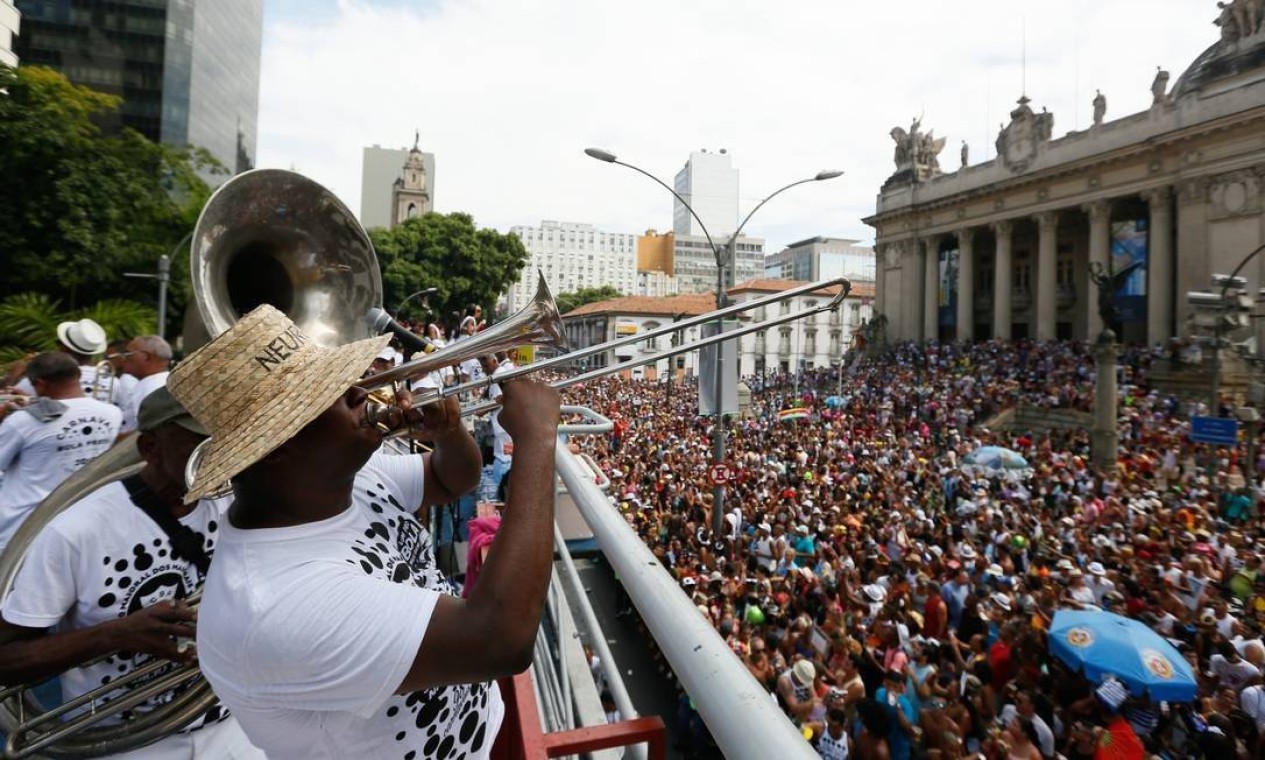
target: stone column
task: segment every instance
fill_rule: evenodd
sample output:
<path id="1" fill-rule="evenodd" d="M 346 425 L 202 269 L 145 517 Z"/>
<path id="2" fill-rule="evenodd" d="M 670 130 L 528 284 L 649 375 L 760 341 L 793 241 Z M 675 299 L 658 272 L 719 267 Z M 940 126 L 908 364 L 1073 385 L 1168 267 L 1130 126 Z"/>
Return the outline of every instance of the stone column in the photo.
<path id="1" fill-rule="evenodd" d="M 960 342 L 971 342 L 974 338 L 974 279 L 973 228 L 967 228 L 957 232 L 959 241 L 958 298 L 956 313 L 956 340 Z"/>
<path id="2" fill-rule="evenodd" d="M 872 313 L 873 317 L 883 313 L 884 305 L 888 302 L 884 291 L 886 286 L 885 277 L 887 244 L 875 246 L 875 298 Z"/>
<path id="3" fill-rule="evenodd" d="M 926 342 L 938 339 L 938 296 L 939 274 L 938 260 L 941 237 L 937 234 L 924 238 L 925 251 L 924 256 L 923 321 L 922 341 Z"/>
<path id="4" fill-rule="evenodd" d="M 1099 200 L 1081 206 L 1088 216 L 1089 223 L 1088 262 L 1092 273 L 1096 263 L 1106 272 L 1108 264 L 1110 241 L 1110 226 L 1111 202 L 1107 200 Z M 1085 288 L 1083 306 L 1087 311 L 1088 316 L 1087 327 L 1087 338 L 1091 341 L 1096 340 L 1104 327 L 1099 314 L 1096 288 Z"/>
<path id="5" fill-rule="evenodd" d="M 1099 333 L 1093 345 L 1096 373 L 1093 428 L 1091 432 L 1091 457 L 1094 467 L 1101 472 L 1109 474 L 1114 472 L 1117 461 L 1118 435 L 1117 431 L 1118 417 L 1117 405 L 1118 401 L 1116 373 L 1117 356 L 1114 333 L 1106 329 Z"/>
<path id="6" fill-rule="evenodd" d="M 994 338 L 1006 340 L 1011 339 L 1012 309 L 1012 250 L 1011 243 L 1012 223 L 1006 219 L 991 224 L 996 237 L 994 275 L 993 328 Z"/>
<path id="7" fill-rule="evenodd" d="M 1149 345 L 1166 342 L 1173 336 L 1174 301 L 1173 290 L 1175 267 L 1173 245 L 1173 221 L 1171 188 L 1164 186 L 1142 194 L 1149 207 L 1149 237 L 1147 289 L 1147 340 Z"/>
<path id="8" fill-rule="evenodd" d="M 1039 234 L 1036 274 L 1033 290 L 1036 304 L 1036 324 L 1035 339 L 1041 341 L 1054 340 L 1056 332 L 1057 285 L 1056 280 L 1058 212 L 1043 212 L 1036 216 Z"/>

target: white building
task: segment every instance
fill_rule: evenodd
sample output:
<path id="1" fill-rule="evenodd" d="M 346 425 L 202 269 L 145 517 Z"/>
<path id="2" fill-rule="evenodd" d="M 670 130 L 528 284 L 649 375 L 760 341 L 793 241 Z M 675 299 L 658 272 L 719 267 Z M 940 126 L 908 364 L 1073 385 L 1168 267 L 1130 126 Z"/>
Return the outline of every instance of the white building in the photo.
<path id="1" fill-rule="evenodd" d="M 14 4 L 13 0 L 0 0 L 0 64 L 16 67 L 19 61 L 13 50 L 14 46 L 13 39 L 19 32 L 21 16 Z"/>
<path id="2" fill-rule="evenodd" d="M 395 149 L 383 148 L 376 144 L 363 149 L 360 223 L 367 228 L 391 226 L 396 181 L 404 179 L 405 166 L 410 156 L 410 148 Z M 422 152 L 426 195 L 432 209 L 434 206 L 435 157 L 433 153 Z"/>
<path id="3" fill-rule="evenodd" d="M 738 218 L 739 172 L 732 167 L 731 158 L 725 149 L 715 152 L 704 150 L 691 153 L 688 161 L 675 177 L 674 189 L 693 208 L 708 232 L 719 245 L 736 229 Z M 673 229 L 677 236 L 703 236 L 703 229 L 680 201 L 674 201 Z"/>
<path id="4" fill-rule="evenodd" d="M 674 244 L 674 269 L 678 291 L 684 293 L 716 292 L 716 256 L 707 238 L 700 235 L 676 234 Z M 765 272 L 764 239 L 739 236 L 736 242 L 736 261 L 727 274 L 726 285 L 731 287 L 734 283 L 763 277 Z M 728 236 L 717 238 L 713 232 L 713 238 L 719 246 L 728 241 Z"/>
<path id="5" fill-rule="evenodd" d="M 619 337 L 647 332 L 667 324 L 714 310 L 715 299 L 713 294 L 691 294 L 663 297 L 631 296 L 587 304 L 563 316 L 564 331 L 573 350 L 603 343 Z M 671 336 L 661 336 L 621 347 L 581 360 L 581 366 L 587 369 L 609 366 L 677 345 Z M 666 377 L 670 361 L 675 365 L 677 378 L 698 374 L 698 352 L 692 351 L 630 370 L 627 376 L 654 379 Z M 698 326 L 684 330 L 681 340 L 695 342 L 701 335 Z"/>
<path id="6" fill-rule="evenodd" d="M 511 313 L 529 301 L 535 293 L 537 268 L 543 273 L 552 291 L 556 294 L 608 285 L 625 294 L 637 293 L 639 283 L 636 263 L 637 253 L 637 235 L 602 231 L 589 224 L 543 221 L 539 227 L 513 226 L 510 232 L 519 237 L 530 255 L 519 281 L 508 290 L 507 307 Z"/>
<path id="7" fill-rule="evenodd" d="M 825 313 L 818 313 L 792 322 L 740 337 L 739 375 L 743 376 L 792 371 L 797 367 L 808 369 L 838 364 L 851 345 L 855 334 L 871 316 L 874 293 L 873 283 L 855 283 L 848 296 L 836 311 Z M 759 308 L 746 313 L 746 318 L 761 321 L 816 306 L 838 294 L 840 288 L 836 286 L 791 298 L 776 305 Z M 761 279 L 742 283 L 729 290 L 730 301 L 744 303 L 807 284 L 801 281 Z"/>
<path id="8" fill-rule="evenodd" d="M 847 277 L 854 281 L 874 282 L 876 265 L 874 248 L 858 245 L 856 240 L 818 236 L 793 243 L 781 251 L 766 258 L 764 276 L 773 279 L 788 279 L 812 282 L 840 277 Z"/>

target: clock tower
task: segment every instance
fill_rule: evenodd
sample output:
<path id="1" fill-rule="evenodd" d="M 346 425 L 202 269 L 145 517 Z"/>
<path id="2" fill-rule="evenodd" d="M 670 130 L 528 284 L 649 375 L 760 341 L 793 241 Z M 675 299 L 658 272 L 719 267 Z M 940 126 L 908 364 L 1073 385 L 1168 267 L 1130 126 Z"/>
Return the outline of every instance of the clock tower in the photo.
<path id="1" fill-rule="evenodd" d="M 402 176 L 396 180 L 393 185 L 391 227 L 395 227 L 405 220 L 420 216 L 432 210 L 430 196 L 426 189 L 427 181 L 423 154 L 419 147 L 419 134 L 415 132 L 415 141 L 403 167 Z"/>

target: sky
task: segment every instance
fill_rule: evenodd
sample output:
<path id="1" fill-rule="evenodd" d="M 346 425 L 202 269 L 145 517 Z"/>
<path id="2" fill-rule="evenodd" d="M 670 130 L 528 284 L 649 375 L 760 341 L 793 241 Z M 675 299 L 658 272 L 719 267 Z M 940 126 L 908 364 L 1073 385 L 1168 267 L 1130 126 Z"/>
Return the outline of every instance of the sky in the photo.
<path id="1" fill-rule="evenodd" d="M 873 212 L 880 184 L 893 172 L 891 129 L 921 116 L 923 129 L 949 139 L 939 161 L 946 171 L 957 170 L 961 141 L 967 141 L 971 164 L 993 159 L 996 134 L 1022 92 L 1055 115 L 1054 136 L 1089 126 L 1096 88 L 1107 97 L 1109 120 L 1147 109 L 1157 65 L 1177 76 L 1218 37 L 1213 0 L 907 0 L 876 2 L 857 0 L 532 0 L 266 0 L 257 165 L 295 169 L 326 185 L 358 213 L 363 147 L 408 147 L 418 129 L 422 149 L 436 154 L 435 209 L 471 213 L 479 225 L 503 230 L 547 220 L 590 223 L 608 231 L 630 233 L 671 229 L 672 198 L 664 189 L 631 170 L 585 157 L 584 147 L 601 147 L 670 183 L 693 150 L 726 148 L 740 172 L 740 215 L 779 187 L 829 168 L 847 172 L 841 178 L 792 188 L 754 215 L 746 232 L 765 238 L 767 252 L 818 234 L 873 242 L 873 231 L 860 220 Z"/>

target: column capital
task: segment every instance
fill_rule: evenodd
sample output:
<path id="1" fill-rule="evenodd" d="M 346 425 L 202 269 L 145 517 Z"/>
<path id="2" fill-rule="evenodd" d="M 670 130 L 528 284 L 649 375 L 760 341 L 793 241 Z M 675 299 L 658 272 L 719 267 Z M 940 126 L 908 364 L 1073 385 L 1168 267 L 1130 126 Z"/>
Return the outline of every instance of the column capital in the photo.
<path id="1" fill-rule="evenodd" d="M 919 238 L 924 245 L 927 251 L 938 252 L 939 245 L 944 236 L 943 233 L 931 233 L 923 235 Z"/>
<path id="2" fill-rule="evenodd" d="M 1040 231 L 1053 231 L 1057 226 L 1059 218 L 1059 211 L 1047 211 L 1036 214 L 1034 217 Z"/>
<path id="3" fill-rule="evenodd" d="M 1113 204 L 1112 200 L 1108 199 L 1102 199 L 1082 204 L 1081 208 L 1087 215 L 1091 223 L 1109 220 Z"/>
<path id="4" fill-rule="evenodd" d="M 1172 197 L 1172 189 L 1169 185 L 1165 185 L 1140 192 L 1141 196 L 1153 210 L 1159 207 L 1166 208 Z"/>
<path id="5" fill-rule="evenodd" d="M 975 227 L 964 227 L 955 232 L 960 246 L 968 246 L 972 244 L 975 233 Z"/>
<path id="6" fill-rule="evenodd" d="M 1013 222 L 1009 219 L 992 222 L 990 225 L 995 235 L 999 237 L 1009 237 L 1013 230 Z"/>

